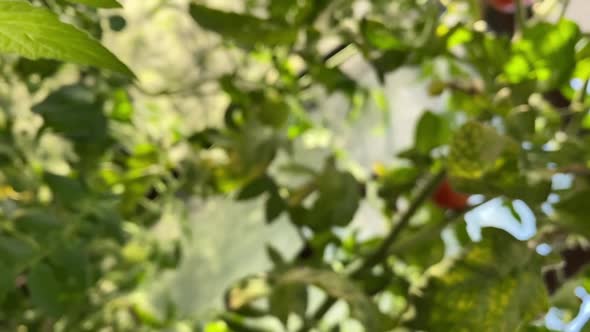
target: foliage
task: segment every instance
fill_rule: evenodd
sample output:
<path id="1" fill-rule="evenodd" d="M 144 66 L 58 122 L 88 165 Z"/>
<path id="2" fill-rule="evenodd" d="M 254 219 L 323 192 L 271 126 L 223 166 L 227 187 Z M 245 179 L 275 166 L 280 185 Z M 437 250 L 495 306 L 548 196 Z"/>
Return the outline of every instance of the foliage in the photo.
<path id="1" fill-rule="evenodd" d="M 96 8 L 120 8 L 119 1 L 0 0 L 0 48 L 5 85 L 26 84 L 32 105 L 26 132 L 12 95 L 2 95 L 0 133 L 0 329 L 12 331 L 266 331 L 263 320 L 269 319 L 288 331 L 345 331 L 348 322 L 355 321 L 369 331 L 416 329 L 431 331 L 523 331 L 536 329 L 553 299 L 544 287 L 543 268 L 556 262 L 535 254 L 533 246 L 544 242 L 561 251 L 589 235 L 586 223 L 589 182 L 588 118 L 589 36 L 565 18 L 551 23 L 539 14 L 524 22 L 517 15 L 514 37 L 486 29 L 480 19 L 483 1 L 374 0 L 366 11 L 359 14 L 356 0 L 245 1 L 241 11 L 213 8 L 192 0 L 185 12 L 202 28 L 223 41 L 227 52 L 239 53 L 245 61 L 216 81 L 228 101 L 222 125 L 192 132 L 172 131 L 153 136 L 138 120 L 131 91 L 139 86 L 133 72 L 99 42 L 104 23 Z M 155 235 L 165 209 L 218 195 L 240 200 L 262 199 L 268 224 L 285 217 L 299 232 L 304 248 L 294 257 L 285 257 L 269 246 L 273 269 L 245 277 L 226 291 L 226 310 L 211 317 L 179 317 L 172 302 L 160 313 L 139 295 L 141 287 L 164 270 L 176 268 L 182 257 L 181 238 L 163 241 Z M 318 168 L 299 164 L 293 158 L 295 146 L 322 125 L 313 114 L 315 104 L 330 94 L 346 97 L 350 119 L 361 117 L 364 104 L 371 95 L 377 104 L 385 104 L 379 94 L 349 76 L 336 60 L 346 54 L 362 58 L 383 83 L 385 76 L 403 66 L 420 69 L 432 95 L 444 95 L 444 109 L 424 113 L 417 125 L 414 146 L 400 153 L 392 165 L 378 165 L 370 177 L 346 166 L 346 157 L 334 150 Z M 460 192 L 527 203 L 538 222 L 539 234 L 523 243 L 502 231 L 485 232 L 479 244 L 464 235 L 465 210 L 446 209 L 431 202 L 431 194 L 446 180 Z M 369 240 L 347 231 L 364 201 L 379 200 L 385 216 L 392 219 L 386 234 Z M 457 255 L 444 255 L 443 230 L 455 234 Z M 336 323 L 322 319 L 338 303 L 348 309 Z M 573 175 L 573 184 L 566 189 L 551 184 L 556 175 Z M 110 27 L 117 32 L 126 26 L 122 16 L 110 16 Z M 66 72 L 76 78 L 57 85 L 51 80 Z M 572 89 L 571 79 L 586 81 L 581 88 Z M 299 182 L 285 179 L 295 173 Z"/>

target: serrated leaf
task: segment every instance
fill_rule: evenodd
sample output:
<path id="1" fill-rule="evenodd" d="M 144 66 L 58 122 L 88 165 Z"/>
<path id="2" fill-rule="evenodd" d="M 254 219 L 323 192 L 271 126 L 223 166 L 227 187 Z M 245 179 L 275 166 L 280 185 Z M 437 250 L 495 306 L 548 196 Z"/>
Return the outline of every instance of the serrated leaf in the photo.
<path id="1" fill-rule="evenodd" d="M 476 180 L 481 179 L 486 175 L 498 170 L 514 159 L 519 150 L 517 143 L 509 138 L 500 134 L 493 128 L 477 122 L 472 121 L 461 127 L 454 137 L 451 145 L 451 149 L 449 157 L 449 171 L 450 175 L 456 178 L 469 179 Z"/>
<path id="2" fill-rule="evenodd" d="M 388 331 L 392 326 L 391 320 L 381 312 L 375 303 L 354 283 L 342 275 L 330 270 L 315 269 L 310 267 L 297 267 L 281 272 L 275 276 L 274 281 L 275 285 L 287 285 L 294 284 L 313 285 L 323 290 L 330 296 L 347 302 L 351 309 L 352 316 L 360 321 L 364 326 L 366 331 Z"/>
<path id="3" fill-rule="evenodd" d="M 61 294 L 59 281 L 57 279 L 51 267 L 46 264 L 42 263 L 33 268 L 27 279 L 27 284 L 31 293 L 31 299 L 34 304 L 48 314 L 58 318 L 64 311 L 63 305 L 60 299 Z"/>
<path id="4" fill-rule="evenodd" d="M 133 76 L 132 71 L 107 49 L 89 35 L 71 25 L 61 22 L 56 15 L 47 9 L 35 6 L 23 0 L 0 0 L 0 53 L 14 53 L 30 59 L 47 58 L 108 69 L 128 75 Z"/>
<path id="5" fill-rule="evenodd" d="M 82 4 L 95 7 L 102 8 L 122 8 L 122 6 L 118 1 L 114 0 L 66 0 L 73 3 L 75 3 Z"/>
<path id="6" fill-rule="evenodd" d="M 529 249 L 525 243 L 516 240 L 508 234 L 499 230 L 487 230 L 481 243 L 475 244 L 465 256 L 446 266 L 439 266 L 431 271 L 431 276 L 426 287 L 422 289 L 414 299 L 417 314 L 410 324 L 412 328 L 433 332 L 445 332 L 450 331 L 463 332 L 480 331 L 484 332 L 509 331 L 517 331 L 532 320 L 545 313 L 548 301 L 547 294 L 542 276 L 541 267 L 538 263 L 534 252 Z"/>
<path id="7" fill-rule="evenodd" d="M 547 197 L 550 192 L 551 184 L 548 178 L 535 177 L 534 174 L 524 172 L 520 169 L 519 162 L 521 148 L 515 140 L 497 132 L 495 128 L 476 122 L 469 122 L 459 129 L 452 140 L 449 158 L 449 174 L 455 187 L 462 192 L 495 195 L 502 195 L 516 199 L 521 199 L 529 203 L 542 203 Z"/>
<path id="8" fill-rule="evenodd" d="M 267 20 L 248 15 L 222 11 L 214 9 L 194 3 L 190 3 L 189 13 L 198 24 L 205 29 L 214 31 L 225 38 L 233 40 L 238 43 L 250 46 L 261 44 L 269 45 L 290 44 L 294 42 L 297 36 L 297 29 L 287 26 L 271 20 Z"/>

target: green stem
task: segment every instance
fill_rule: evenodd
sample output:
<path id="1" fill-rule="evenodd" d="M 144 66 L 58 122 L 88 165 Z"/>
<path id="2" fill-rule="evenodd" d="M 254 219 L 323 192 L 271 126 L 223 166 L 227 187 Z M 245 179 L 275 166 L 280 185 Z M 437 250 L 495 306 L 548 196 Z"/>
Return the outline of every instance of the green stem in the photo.
<path id="1" fill-rule="evenodd" d="M 590 77 L 585 80 L 581 90 L 577 94 L 570 105 L 571 117 L 570 122 L 566 130 L 566 132 L 572 135 L 576 135 L 579 129 L 585 115 L 584 106 L 587 94 L 588 87 L 590 86 Z"/>
<path id="2" fill-rule="evenodd" d="M 426 185 L 422 187 L 406 211 L 399 216 L 394 226 L 378 248 L 370 255 L 369 255 L 361 266 L 350 274 L 351 279 L 358 278 L 361 274 L 377 265 L 389 257 L 389 252 L 393 244 L 398 238 L 402 231 L 408 224 L 419 208 L 429 198 L 431 194 L 444 178 L 446 175 L 446 171 L 441 171 L 432 177 Z M 304 323 L 298 332 L 304 332 L 309 331 L 311 327 L 315 325 L 331 308 L 337 301 L 335 298 L 327 297 L 320 305 L 317 311 L 308 319 Z"/>
<path id="3" fill-rule="evenodd" d="M 490 200 L 486 200 L 481 203 L 471 206 L 465 210 L 450 216 L 440 223 L 426 227 L 413 235 L 413 236 L 406 238 L 402 241 L 398 241 L 389 251 L 389 255 L 394 255 L 406 252 L 411 251 L 412 246 L 433 240 L 440 235 L 440 232 L 450 225 L 462 220 L 463 220 L 465 214 L 481 206 Z"/>
<path id="4" fill-rule="evenodd" d="M 350 275 L 354 278 L 377 265 L 388 257 L 389 250 L 398 238 L 402 231 L 409 223 L 411 219 L 422 204 L 429 198 L 431 194 L 444 178 L 446 175 L 446 171 L 442 171 L 435 175 L 430 180 L 419 192 L 406 211 L 402 214 L 399 217 L 393 228 L 378 248 L 370 255 L 366 259 L 362 265 Z"/>
<path id="5" fill-rule="evenodd" d="M 514 35 L 516 38 L 520 38 L 525 27 L 526 23 L 526 12 L 525 7 L 523 3 L 523 0 L 517 0 L 516 3 L 515 24 L 515 31 Z"/>
<path id="6" fill-rule="evenodd" d="M 569 0 L 563 0 L 563 5 L 561 9 L 560 16 L 560 20 L 564 18 L 566 14 L 568 8 L 571 1 Z"/>

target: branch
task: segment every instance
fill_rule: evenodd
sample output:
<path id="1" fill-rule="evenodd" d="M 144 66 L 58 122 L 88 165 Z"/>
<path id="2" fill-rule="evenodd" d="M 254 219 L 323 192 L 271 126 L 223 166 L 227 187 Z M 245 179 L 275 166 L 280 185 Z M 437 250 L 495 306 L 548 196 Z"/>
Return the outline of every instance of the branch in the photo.
<path id="1" fill-rule="evenodd" d="M 417 232 L 413 236 L 406 238 L 390 248 L 389 255 L 395 255 L 409 250 L 414 243 L 423 243 L 429 241 L 434 237 L 439 236 L 441 231 L 450 225 L 462 220 L 467 213 L 489 202 L 489 200 L 484 200 L 483 202 L 473 205 L 462 211 L 451 215 L 446 218 L 440 223 L 429 227 Z"/>
<path id="2" fill-rule="evenodd" d="M 520 38 L 525 27 L 526 23 L 526 14 L 525 7 L 523 3 L 523 0 L 516 0 L 515 26 L 515 31 L 514 36 L 518 38 Z"/>
<path id="3" fill-rule="evenodd" d="M 409 223 L 411 219 L 419 208 L 431 195 L 434 190 L 446 176 L 446 171 L 442 171 L 432 177 L 429 181 L 418 193 L 406 211 L 400 215 L 395 225 L 383 241 L 378 249 L 368 256 L 362 265 L 355 271 L 350 274 L 351 279 L 358 278 L 361 274 L 377 265 L 388 257 L 392 246 L 398 238 L 402 231 Z M 309 331 L 311 327 L 325 315 L 338 300 L 329 296 L 319 307 L 317 311 L 308 319 L 302 325 L 298 332 L 304 332 Z"/>
<path id="4" fill-rule="evenodd" d="M 388 257 L 388 252 L 399 236 L 404 228 L 408 225 L 411 219 L 419 208 L 431 195 L 431 194 L 444 178 L 446 175 L 446 171 L 442 171 L 435 175 L 430 180 L 419 192 L 406 211 L 400 215 L 395 225 L 387 236 L 383 241 L 378 249 L 370 255 L 358 269 L 351 274 L 353 278 L 357 277 L 365 271 L 372 268 Z"/>
<path id="5" fill-rule="evenodd" d="M 570 4 L 570 0 L 564 0 L 561 10 L 559 18 L 560 18 L 560 20 L 564 18 L 566 14 L 568 8 Z"/>

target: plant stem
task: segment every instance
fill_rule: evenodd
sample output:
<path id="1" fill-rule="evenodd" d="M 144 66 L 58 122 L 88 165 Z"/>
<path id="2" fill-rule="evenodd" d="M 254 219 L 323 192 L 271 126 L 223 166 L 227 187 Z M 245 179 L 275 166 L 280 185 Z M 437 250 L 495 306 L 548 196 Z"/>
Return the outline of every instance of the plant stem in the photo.
<path id="1" fill-rule="evenodd" d="M 570 3 L 570 0 L 563 0 L 563 3 L 562 8 L 560 14 L 560 20 L 564 18 L 565 16 Z"/>
<path id="2" fill-rule="evenodd" d="M 390 232 L 380 245 L 364 262 L 358 269 L 351 274 L 351 277 L 356 278 L 360 274 L 374 267 L 388 257 L 388 252 L 403 230 L 409 223 L 411 219 L 422 204 L 429 198 L 431 194 L 444 178 L 446 175 L 446 171 L 442 171 L 432 177 L 429 181 L 418 193 L 406 211 L 399 216 L 398 220 Z"/>
<path id="3" fill-rule="evenodd" d="M 585 80 L 581 90 L 577 92 L 577 94 L 572 101 L 570 105 L 570 110 L 572 115 L 568 126 L 566 132 L 572 135 L 577 135 L 578 131 L 585 116 L 584 107 L 585 102 L 587 95 L 588 88 L 590 85 L 590 77 Z"/>
<path id="4" fill-rule="evenodd" d="M 523 0 L 516 0 L 515 26 L 515 31 L 514 35 L 516 38 L 520 38 L 525 27 L 526 23 L 526 12 L 525 7 L 523 3 Z"/>
<path id="5" fill-rule="evenodd" d="M 407 209 L 396 219 L 398 219 L 394 226 L 378 248 L 370 255 L 369 255 L 361 266 L 350 274 L 350 277 L 354 279 L 366 271 L 374 267 L 389 257 L 389 252 L 393 244 L 397 239 L 403 230 L 409 223 L 411 219 L 422 204 L 429 198 L 431 194 L 444 178 L 446 175 L 446 171 L 441 171 L 433 176 L 424 187 L 422 187 Z M 306 320 L 298 332 L 306 332 L 318 321 L 326 314 L 337 301 L 335 298 L 330 297 L 325 299 L 316 312 L 311 315 L 310 319 Z"/>
<path id="6" fill-rule="evenodd" d="M 440 223 L 426 227 L 416 233 L 412 236 L 404 239 L 403 241 L 399 241 L 390 248 L 389 255 L 394 255 L 405 252 L 411 251 L 413 245 L 420 243 L 425 243 L 435 239 L 436 237 L 440 236 L 440 232 L 450 225 L 462 220 L 467 213 L 490 201 L 486 200 L 478 204 L 473 205 L 462 211 L 451 215 L 446 218 Z"/>

